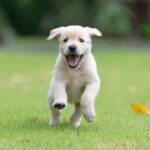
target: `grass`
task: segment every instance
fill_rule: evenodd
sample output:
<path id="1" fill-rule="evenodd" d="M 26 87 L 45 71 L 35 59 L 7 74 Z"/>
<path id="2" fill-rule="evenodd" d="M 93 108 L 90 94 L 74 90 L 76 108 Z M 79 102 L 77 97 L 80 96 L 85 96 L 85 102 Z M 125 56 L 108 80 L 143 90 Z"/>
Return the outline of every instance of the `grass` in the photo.
<path id="1" fill-rule="evenodd" d="M 73 107 L 70 105 L 64 109 L 62 119 L 62 124 L 52 127 L 48 127 L 49 117 L 49 112 L 47 102 L 47 94 L 50 77 L 50 73 L 53 69 L 53 68 L 57 54 L 52 52 L 36 53 L 27 51 L 15 51 L 11 49 L 0 48 L 0 149 L 17 149 L 32 150 L 63 149 L 76 150 L 74 149 L 89 150 L 99 149 L 106 150 L 126 150 L 149 149 L 150 145 L 150 116 L 135 113 L 131 110 L 130 105 L 133 102 L 140 102 L 147 105 L 150 105 L 150 97 L 149 93 L 150 85 L 150 51 L 136 51 L 135 48 L 127 48 L 125 52 L 120 50 L 112 51 L 95 51 L 94 54 L 96 58 L 98 69 L 102 82 L 101 91 L 98 96 L 95 104 L 97 115 L 95 122 L 90 124 L 83 120 L 80 128 L 73 128 L 67 123 Z"/>

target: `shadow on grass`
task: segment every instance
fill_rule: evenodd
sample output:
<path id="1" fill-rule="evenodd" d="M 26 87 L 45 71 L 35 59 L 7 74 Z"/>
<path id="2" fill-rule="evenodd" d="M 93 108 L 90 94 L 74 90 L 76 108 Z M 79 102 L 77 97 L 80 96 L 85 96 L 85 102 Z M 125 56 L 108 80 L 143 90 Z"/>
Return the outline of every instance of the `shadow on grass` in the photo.
<path id="1" fill-rule="evenodd" d="M 19 132 L 23 133 L 32 132 L 30 133 L 38 132 L 42 132 L 47 133 L 45 132 L 52 133 L 50 132 L 55 133 L 62 133 L 64 134 L 68 132 L 72 133 L 78 136 L 84 132 L 84 133 L 89 132 L 97 131 L 103 129 L 98 127 L 100 126 L 95 122 L 96 123 L 88 123 L 83 120 L 82 121 L 81 126 L 77 128 L 74 127 L 69 124 L 68 119 L 66 122 L 65 118 L 62 122 L 62 123 L 52 126 L 49 126 L 49 117 L 45 116 L 24 116 L 20 117 L 20 116 L 16 118 L 15 117 L 9 118 L 7 121 L 3 122 L 2 123 L 0 127 L 3 132 L 3 133 L 7 132 L 11 133 L 12 131 L 17 133 Z"/>
<path id="2" fill-rule="evenodd" d="M 60 132 L 70 131 L 77 132 L 78 135 L 80 131 L 85 132 L 91 130 L 97 130 L 98 128 L 95 123 L 84 123 L 82 122 L 81 126 L 77 128 L 70 125 L 68 121 L 64 120 L 63 119 L 62 123 L 52 126 L 49 125 L 49 121 L 48 118 L 44 118 L 32 117 L 33 118 L 28 117 L 23 121 L 21 122 L 20 127 L 25 130 L 40 131 L 45 130 L 47 131 Z"/>

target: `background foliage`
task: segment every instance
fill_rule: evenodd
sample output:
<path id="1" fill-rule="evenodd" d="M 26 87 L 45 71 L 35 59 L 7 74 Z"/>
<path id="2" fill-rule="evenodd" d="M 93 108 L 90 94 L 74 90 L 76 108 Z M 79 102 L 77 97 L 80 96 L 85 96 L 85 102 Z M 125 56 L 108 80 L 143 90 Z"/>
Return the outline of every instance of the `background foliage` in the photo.
<path id="1" fill-rule="evenodd" d="M 6 27 L 8 26 L 20 34 L 44 34 L 48 32 L 52 28 L 59 26 L 65 25 L 76 24 L 92 26 L 99 28 L 108 36 L 121 36 L 134 35 L 139 35 L 146 38 L 150 37 L 150 24 L 149 19 L 150 17 L 148 12 L 150 8 L 148 0 L 143 1 L 139 0 L 130 1 L 126 0 L 122 1 L 114 0 L 107 0 L 109 1 L 104 0 L 98 1 L 100 0 L 75 0 L 77 1 L 71 0 L 70 1 L 64 0 L 12 0 L 14 1 L 8 0 L 0 0 L 0 26 Z M 140 19 L 138 12 L 140 12 L 142 17 Z M 5 22 L 5 26 L 3 25 Z"/>

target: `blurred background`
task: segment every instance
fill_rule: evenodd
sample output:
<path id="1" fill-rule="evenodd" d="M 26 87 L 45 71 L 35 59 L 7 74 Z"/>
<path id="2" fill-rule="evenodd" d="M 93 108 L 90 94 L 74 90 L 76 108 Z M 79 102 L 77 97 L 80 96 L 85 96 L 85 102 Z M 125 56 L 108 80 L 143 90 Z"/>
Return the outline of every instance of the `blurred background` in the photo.
<path id="1" fill-rule="evenodd" d="M 5 0 L 0 0 L 0 45 L 8 45 L 15 35 L 24 36 L 47 36 L 51 28 L 55 28 L 60 26 L 64 26 L 68 25 L 75 24 L 86 26 L 96 27 L 100 29 L 103 33 L 104 37 L 117 38 L 129 38 L 140 39 L 144 40 L 150 38 L 150 0 L 74 0 L 69 1 L 65 0 Z"/>

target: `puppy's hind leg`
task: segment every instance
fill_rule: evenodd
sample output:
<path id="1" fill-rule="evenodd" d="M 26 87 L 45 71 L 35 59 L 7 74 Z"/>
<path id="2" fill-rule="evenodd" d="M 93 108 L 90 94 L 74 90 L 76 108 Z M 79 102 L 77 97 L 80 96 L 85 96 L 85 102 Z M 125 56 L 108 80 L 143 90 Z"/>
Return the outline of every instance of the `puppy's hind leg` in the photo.
<path id="1" fill-rule="evenodd" d="M 54 99 L 53 101 L 53 97 L 51 91 L 49 91 L 48 97 L 50 112 L 51 110 L 50 122 L 49 120 L 49 125 L 54 125 L 60 123 L 60 117 L 61 113 L 59 109 L 53 107 L 53 104 L 52 106 Z"/>
<path id="2" fill-rule="evenodd" d="M 71 115 L 70 120 L 71 125 L 76 126 L 74 127 L 79 127 L 80 125 L 81 120 L 82 118 L 82 114 L 81 110 L 80 103 L 77 103 L 73 106 L 75 107 L 74 110 L 73 114 Z"/>
<path id="3" fill-rule="evenodd" d="M 53 125 L 61 123 L 60 122 L 60 117 L 61 113 L 59 109 L 53 107 L 49 108 L 51 109 L 51 116 L 50 120 L 49 125 Z"/>

